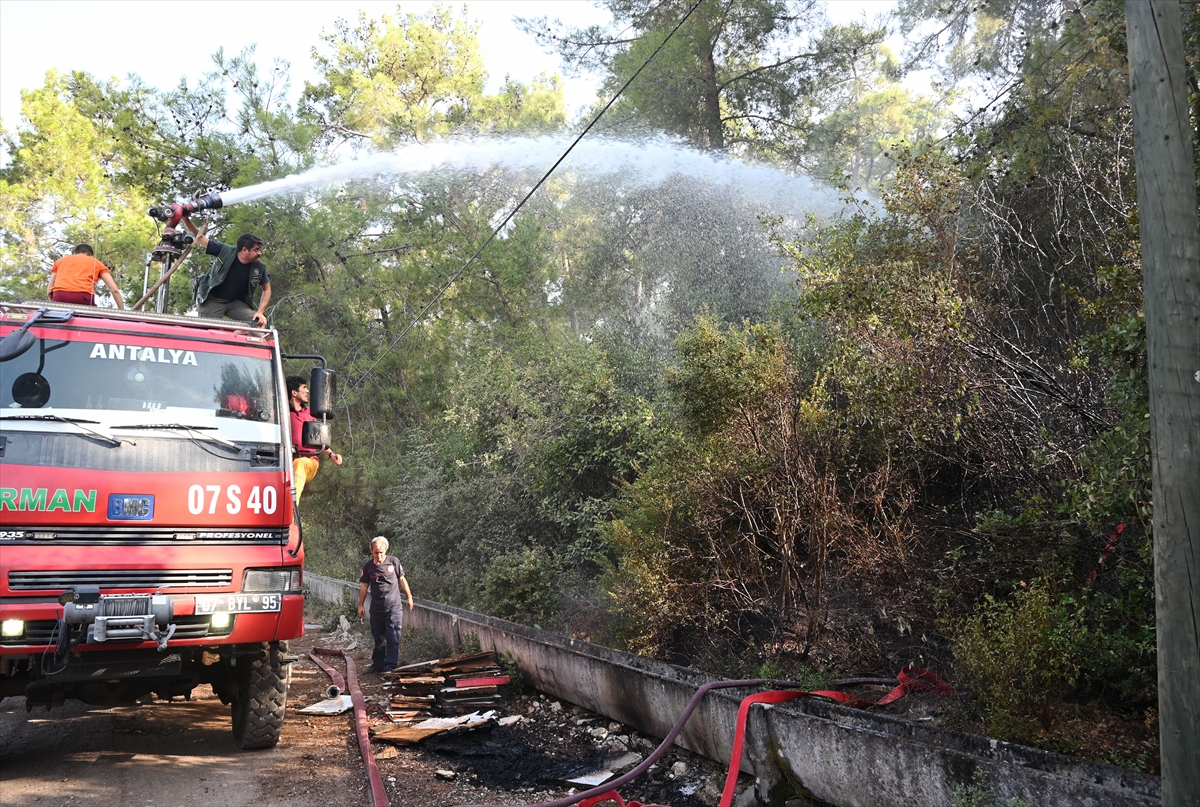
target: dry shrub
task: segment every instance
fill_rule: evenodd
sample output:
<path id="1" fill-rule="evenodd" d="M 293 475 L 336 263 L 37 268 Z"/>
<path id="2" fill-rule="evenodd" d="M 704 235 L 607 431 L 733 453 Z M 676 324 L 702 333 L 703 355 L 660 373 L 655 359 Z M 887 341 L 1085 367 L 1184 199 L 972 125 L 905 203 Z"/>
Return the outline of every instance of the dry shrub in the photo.
<path id="1" fill-rule="evenodd" d="M 1079 652 L 1083 633 L 1078 614 L 1071 601 L 1054 594 L 1046 581 L 1039 579 L 1016 591 L 1009 601 L 999 601 L 988 595 L 973 614 L 950 627 L 956 659 L 973 685 L 973 692 L 985 712 L 990 736 L 1028 743 L 1035 737 L 1038 725 L 1044 732 L 1050 728 L 1061 700 L 1075 683 L 1081 664 Z"/>

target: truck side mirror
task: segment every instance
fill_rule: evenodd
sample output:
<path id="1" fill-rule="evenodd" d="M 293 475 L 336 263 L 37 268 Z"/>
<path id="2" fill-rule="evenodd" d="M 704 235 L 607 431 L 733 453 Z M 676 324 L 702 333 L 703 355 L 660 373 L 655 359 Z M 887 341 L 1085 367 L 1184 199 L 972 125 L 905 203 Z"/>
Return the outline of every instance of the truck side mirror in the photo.
<path id="1" fill-rule="evenodd" d="M 38 340 L 29 330 L 30 326 L 40 319 L 49 322 L 65 322 L 73 317 L 75 311 L 53 311 L 46 307 L 41 307 L 27 319 L 25 323 L 20 328 L 9 333 L 0 340 L 0 362 L 5 362 L 16 358 L 28 351 Z"/>
<path id="2" fill-rule="evenodd" d="M 332 425 L 325 421 L 306 421 L 303 425 L 302 438 L 301 442 L 304 447 L 323 450 L 330 446 L 332 438 Z"/>
<path id="3" fill-rule="evenodd" d="M 32 319 L 19 329 L 12 331 L 0 340 L 0 363 L 19 357 L 29 350 L 37 341 L 36 337 L 28 331 L 28 327 L 32 323 Z"/>
<path id="4" fill-rule="evenodd" d="M 309 410 L 312 415 L 319 418 L 332 416 L 334 412 L 336 391 L 336 376 L 335 372 L 326 368 L 313 368 L 309 385 Z"/>

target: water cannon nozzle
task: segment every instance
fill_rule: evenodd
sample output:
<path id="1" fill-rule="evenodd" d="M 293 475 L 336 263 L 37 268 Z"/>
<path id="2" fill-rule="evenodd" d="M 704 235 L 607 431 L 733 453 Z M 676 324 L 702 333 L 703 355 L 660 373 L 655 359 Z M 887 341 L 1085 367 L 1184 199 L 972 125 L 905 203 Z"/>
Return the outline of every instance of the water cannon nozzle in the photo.
<path id="1" fill-rule="evenodd" d="M 166 224 L 160 242 L 152 252 L 152 258 L 162 261 L 169 260 L 182 254 L 183 250 L 191 246 L 196 238 L 190 233 L 177 228 L 185 216 L 198 210 L 220 208 L 224 202 L 217 193 L 186 202 L 160 205 L 149 208 L 148 215 Z"/>
<path id="2" fill-rule="evenodd" d="M 165 204 L 149 208 L 148 215 L 152 218 L 167 223 L 169 227 L 174 227 L 184 215 L 207 209 L 215 210 L 223 207 L 223 201 L 220 195 L 215 193 L 203 196 L 199 196 L 191 201 L 171 204 Z"/>
<path id="3" fill-rule="evenodd" d="M 197 198 L 184 207 L 191 207 L 192 212 L 206 209 L 210 209 L 214 210 L 219 209 L 223 206 L 223 201 L 220 194 L 213 193 Z"/>

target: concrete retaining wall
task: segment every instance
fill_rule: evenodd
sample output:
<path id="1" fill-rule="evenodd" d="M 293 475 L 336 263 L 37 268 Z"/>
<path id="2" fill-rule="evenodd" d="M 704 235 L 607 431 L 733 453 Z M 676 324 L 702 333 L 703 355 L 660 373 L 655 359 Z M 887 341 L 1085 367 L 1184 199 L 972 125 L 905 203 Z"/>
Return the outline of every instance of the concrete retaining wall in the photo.
<path id="1" fill-rule="evenodd" d="M 304 583 L 306 590 L 306 595 L 331 604 L 343 604 L 348 603 L 353 606 L 357 606 L 357 595 L 359 588 L 359 584 L 317 574 L 304 570 Z"/>
<path id="2" fill-rule="evenodd" d="M 776 804 L 795 791 L 841 807 L 953 807 L 964 788 L 982 787 L 999 805 L 1018 798 L 1030 807 L 1157 807 L 1161 802 L 1159 778 L 966 734 L 935 729 L 823 701 L 805 699 L 775 706 L 759 705 L 751 710 L 741 770 L 756 777 L 756 795 L 762 804 Z M 406 615 L 406 626 L 440 636 L 457 645 L 474 633 L 481 648 L 512 657 L 533 687 L 657 737 L 666 736 L 698 687 L 711 680 L 693 671 L 429 601 L 418 600 L 415 611 Z M 730 759 L 737 709 L 744 690 L 710 692 L 677 740 L 682 746 L 720 762 Z"/>

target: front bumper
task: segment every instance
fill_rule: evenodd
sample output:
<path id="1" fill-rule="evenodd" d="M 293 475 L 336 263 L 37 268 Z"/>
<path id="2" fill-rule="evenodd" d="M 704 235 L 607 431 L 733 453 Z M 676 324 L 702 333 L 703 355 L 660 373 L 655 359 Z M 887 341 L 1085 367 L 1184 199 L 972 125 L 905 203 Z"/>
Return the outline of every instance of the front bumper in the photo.
<path id="1" fill-rule="evenodd" d="M 206 646 L 257 643 L 296 638 L 303 635 L 304 596 L 299 593 L 282 593 L 279 611 L 229 614 L 227 626 L 213 625 L 213 614 L 196 612 L 196 595 L 171 595 L 174 612 L 170 622 L 176 628 L 167 643 L 168 647 Z M 25 625 L 22 634 L 15 636 L 0 636 L 0 656 L 28 655 L 54 649 L 63 615 L 63 607 L 56 600 L 40 601 L 21 597 L 0 601 L 0 621 L 19 620 Z M 143 649 L 157 647 L 154 641 L 112 641 L 88 643 L 82 641 L 73 648 L 74 652 L 86 652 Z M 69 628 L 86 636 L 86 626 L 73 625 Z"/>

